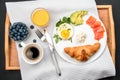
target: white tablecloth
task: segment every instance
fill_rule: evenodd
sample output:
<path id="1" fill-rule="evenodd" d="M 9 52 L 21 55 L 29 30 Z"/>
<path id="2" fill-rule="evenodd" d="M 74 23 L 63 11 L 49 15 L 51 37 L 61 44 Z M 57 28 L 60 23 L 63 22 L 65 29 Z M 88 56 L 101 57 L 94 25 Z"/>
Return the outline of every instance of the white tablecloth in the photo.
<path id="1" fill-rule="evenodd" d="M 44 49 L 44 56 L 41 62 L 37 64 L 34 65 L 26 64 L 22 58 L 22 52 L 23 48 L 19 48 L 18 45 L 18 43 L 16 43 L 18 52 L 20 67 L 22 78 L 22 80 L 94 80 L 110 76 L 115 76 L 115 67 L 111 58 L 107 45 L 102 56 L 98 59 L 92 63 L 83 66 L 79 65 L 75 65 L 67 62 L 64 60 L 57 54 L 58 63 L 60 67 L 62 74 L 61 78 L 57 76 L 54 65 L 52 61 L 51 54 L 49 48 L 47 44 L 40 41 L 37 37 L 33 31 L 29 31 L 32 33 L 28 39 L 24 42 L 27 44 L 31 43 L 33 39 L 37 39 L 37 43 L 42 45 L 42 46 Z M 53 29 L 55 27 L 55 23 L 54 22 L 59 19 L 61 18 L 60 14 L 66 14 L 64 13 L 82 9 L 87 10 L 92 13 L 94 13 L 97 17 L 98 15 L 95 2 L 94 0 L 40 0 L 38 1 L 33 1 L 15 2 L 8 2 L 6 3 L 7 11 L 9 15 L 10 19 L 10 21 L 13 25 L 14 22 L 24 22 L 29 27 L 31 24 L 32 26 L 31 18 L 31 14 L 34 9 L 40 7 L 44 8 L 48 10 L 50 14 L 50 23 L 48 29 L 47 27 L 48 32 L 52 35 Z"/>

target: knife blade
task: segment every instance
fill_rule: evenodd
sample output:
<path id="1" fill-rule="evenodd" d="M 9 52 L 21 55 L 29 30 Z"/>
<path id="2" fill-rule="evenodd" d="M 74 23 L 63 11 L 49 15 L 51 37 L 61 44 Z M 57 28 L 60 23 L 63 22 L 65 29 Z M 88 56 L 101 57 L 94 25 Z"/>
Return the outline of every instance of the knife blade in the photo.
<path id="1" fill-rule="evenodd" d="M 48 43 L 50 49 L 52 54 L 52 56 L 56 70 L 56 71 L 59 77 L 60 75 L 61 77 L 61 72 L 60 68 L 58 64 L 57 58 L 56 58 L 54 45 L 51 37 L 45 28 L 44 31 L 45 34 L 44 34 Z"/>

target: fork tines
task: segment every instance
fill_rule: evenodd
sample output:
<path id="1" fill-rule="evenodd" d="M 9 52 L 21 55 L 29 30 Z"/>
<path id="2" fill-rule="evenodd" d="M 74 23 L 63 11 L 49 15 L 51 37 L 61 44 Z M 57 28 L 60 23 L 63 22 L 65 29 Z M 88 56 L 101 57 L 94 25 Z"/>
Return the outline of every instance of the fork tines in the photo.
<path id="1" fill-rule="evenodd" d="M 37 29 L 36 28 L 35 32 L 40 39 L 43 37 L 43 34 Z"/>

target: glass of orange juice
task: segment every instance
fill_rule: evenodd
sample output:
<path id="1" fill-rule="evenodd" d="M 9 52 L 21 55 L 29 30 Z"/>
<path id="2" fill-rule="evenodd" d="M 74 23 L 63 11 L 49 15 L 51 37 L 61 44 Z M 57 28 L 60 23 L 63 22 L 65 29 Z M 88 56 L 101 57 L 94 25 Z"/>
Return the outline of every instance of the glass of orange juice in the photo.
<path id="1" fill-rule="evenodd" d="M 46 9 L 40 8 L 38 8 L 34 10 L 32 14 L 31 19 L 34 25 L 35 25 L 42 28 L 43 27 L 47 27 L 47 26 L 49 22 L 50 17 L 48 11 Z"/>

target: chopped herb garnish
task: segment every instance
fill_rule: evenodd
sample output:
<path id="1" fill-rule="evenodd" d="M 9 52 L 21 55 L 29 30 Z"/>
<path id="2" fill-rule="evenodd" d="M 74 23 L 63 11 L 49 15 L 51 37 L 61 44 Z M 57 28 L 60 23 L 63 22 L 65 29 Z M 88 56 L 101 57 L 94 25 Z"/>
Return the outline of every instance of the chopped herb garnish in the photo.
<path id="1" fill-rule="evenodd" d="M 69 39 L 72 44 L 72 37 Z"/>
<path id="2" fill-rule="evenodd" d="M 61 24 L 65 23 L 69 23 L 70 25 L 71 22 L 69 17 L 67 18 L 68 17 L 63 17 L 61 21 L 61 19 L 56 23 L 56 27 L 59 27 Z"/>
<path id="3" fill-rule="evenodd" d="M 56 34 L 52 37 L 55 38 L 56 45 L 60 40 L 63 40 Z"/>
<path id="4" fill-rule="evenodd" d="M 65 22 L 62 21 L 60 20 L 56 23 L 56 27 L 58 27 Z"/>
<path id="5" fill-rule="evenodd" d="M 71 28 L 67 29 L 69 31 L 72 29 L 69 29 Z"/>
<path id="6" fill-rule="evenodd" d="M 67 18 L 68 17 L 63 17 L 62 21 L 66 23 L 70 23 L 70 18 L 69 17 Z"/>

